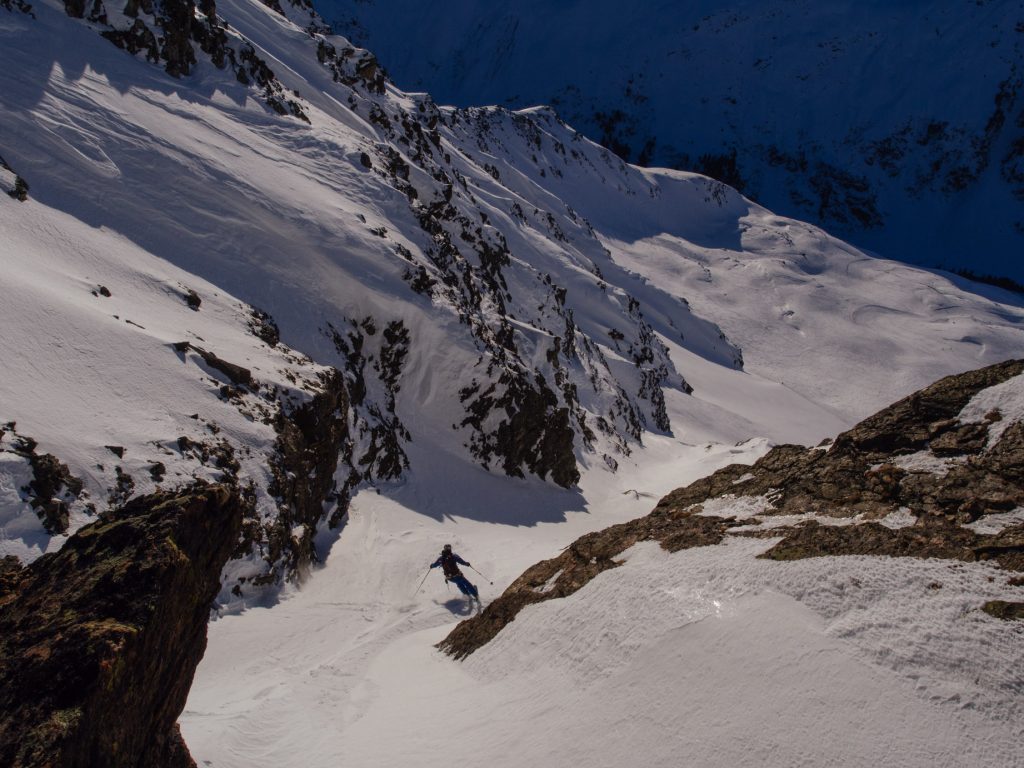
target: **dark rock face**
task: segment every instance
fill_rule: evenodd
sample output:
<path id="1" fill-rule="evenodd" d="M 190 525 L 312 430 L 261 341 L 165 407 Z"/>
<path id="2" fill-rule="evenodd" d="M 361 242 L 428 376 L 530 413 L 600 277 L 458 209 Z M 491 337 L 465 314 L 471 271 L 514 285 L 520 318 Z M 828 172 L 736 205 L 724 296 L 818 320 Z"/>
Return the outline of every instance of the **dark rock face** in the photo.
<path id="1" fill-rule="evenodd" d="M 265 558 L 272 566 L 267 573 L 256 579 L 255 583 L 272 583 L 283 575 L 301 574 L 317 556 L 313 544 L 316 528 L 324 514 L 324 502 L 338 499 L 338 516 L 329 523 L 336 526 L 347 507 L 348 493 L 358 478 L 354 477 L 341 489 L 335 488 L 334 475 L 340 459 L 352 460 L 347 418 L 349 410 L 348 394 L 341 374 L 332 368 L 322 379 L 322 390 L 308 402 L 290 410 L 281 409 L 275 422 L 278 437 L 271 466 L 273 480 L 268 490 L 278 499 L 278 515 L 271 525 L 262 527 L 266 549 Z M 247 523 L 247 532 L 258 533 L 258 522 Z M 298 537 L 293 533 L 298 527 L 303 531 Z"/>
<path id="2" fill-rule="evenodd" d="M 574 432 L 571 425 L 569 407 L 560 407 L 557 396 L 539 375 L 533 383 L 505 375 L 497 382 L 506 388 L 498 394 L 496 384 L 481 392 L 478 384 L 463 390 L 461 394 L 463 402 L 469 400 L 468 415 L 461 424 L 475 429 L 471 445 L 472 453 L 486 467 L 497 458 L 508 476 L 524 477 L 522 466 L 543 479 L 550 474 L 552 480 L 563 487 L 573 486 L 580 478 L 574 454 Z M 500 409 L 506 416 L 492 435 L 483 429 L 483 422 L 491 413 Z"/>
<path id="3" fill-rule="evenodd" d="M 241 366 L 226 361 L 212 353 L 195 345 L 189 345 L 204 361 L 209 366 L 219 371 L 229 378 L 235 384 L 241 386 L 249 386 L 252 382 L 252 376 L 250 370 Z"/>
<path id="4" fill-rule="evenodd" d="M 12 554 L 0 559 L 0 600 L 9 593 L 15 589 L 20 582 L 22 567 L 20 560 Z"/>
<path id="5" fill-rule="evenodd" d="M 220 386 L 219 396 L 249 418 L 271 426 L 278 435 L 267 458 L 269 482 L 242 473 L 242 459 L 251 454 L 248 447 L 221 436 L 200 440 L 182 434 L 173 445 L 177 451 L 209 469 L 220 470 L 218 481 L 236 487 L 244 502 L 242 533 L 231 557 L 252 559 L 259 573 L 239 576 L 237 583 L 224 585 L 238 598 L 251 586 L 259 588 L 303 578 L 311 562 L 318 559 L 313 542 L 318 527 L 330 510 L 329 526 L 337 527 L 347 510 L 350 490 L 364 478 L 354 467 L 349 382 L 337 368 L 320 368 L 315 378 L 290 378 L 295 388 L 285 388 L 259 381 L 250 369 L 237 365 L 187 340 L 168 345 L 182 356 L 191 351 L 208 367 L 219 372 L 231 382 Z M 271 345 L 280 343 L 276 325 L 268 314 L 250 308 L 249 331 Z M 167 475 L 167 467 L 160 461 L 149 465 L 149 476 L 158 483 Z M 349 470 L 335 481 L 339 463 Z M 128 487 L 119 497 L 127 498 L 133 487 Z"/>
<path id="6" fill-rule="evenodd" d="M 195 669 L 205 650 L 208 611 L 219 588 L 219 575 L 234 546 L 241 524 L 242 502 L 228 486 L 199 484 L 188 490 L 140 497 L 74 534 L 60 552 L 46 555 L 22 570 L 6 562 L 0 569 L 0 763 L 17 768 L 32 766 L 194 767 L 175 722 L 184 706 Z"/>
<path id="7" fill-rule="evenodd" d="M 266 312 L 252 307 L 251 314 L 251 318 L 248 325 L 251 332 L 271 347 L 275 347 L 280 341 L 280 332 L 275 320 Z"/>
<path id="8" fill-rule="evenodd" d="M 768 506 L 761 516 L 808 516 L 797 525 L 736 532 L 732 535 L 782 538 L 761 557 L 781 561 L 820 556 L 861 555 L 955 559 L 968 562 L 991 560 L 1012 571 L 1024 571 L 1024 524 L 1012 525 L 991 536 L 963 526 L 985 516 L 1024 506 L 1024 421 L 1010 424 L 994 444 L 988 445 L 989 427 L 1003 418 L 998 412 L 988 413 L 980 423 L 961 423 L 957 416 L 976 394 L 1024 373 L 1024 360 L 1014 360 L 943 379 L 885 409 L 838 436 L 828 449 L 778 445 L 752 466 L 734 464 L 664 497 L 649 516 L 582 537 L 556 558 L 534 565 L 478 616 L 459 624 L 438 647 L 457 658 L 464 658 L 494 637 L 525 605 L 572 594 L 600 572 L 618 566 L 615 557 L 640 540 L 657 540 L 669 551 L 718 544 L 733 528 L 762 522 L 757 517 L 743 520 L 701 515 L 703 503 L 719 497 L 766 497 Z M 892 463 L 898 456 L 926 451 L 937 459 L 955 457 L 945 472 L 905 469 Z M 983 608 L 997 618 L 1020 618 L 1019 604 L 994 601 Z M 875 521 L 900 510 L 908 510 L 916 522 L 906 527 L 892 528 Z M 862 520 L 841 526 L 821 525 L 814 515 Z"/>
<path id="9" fill-rule="evenodd" d="M 18 10 L 19 11 L 34 16 L 31 4 L 24 2 L 24 0 L 0 0 L 0 6 L 10 11 Z"/>

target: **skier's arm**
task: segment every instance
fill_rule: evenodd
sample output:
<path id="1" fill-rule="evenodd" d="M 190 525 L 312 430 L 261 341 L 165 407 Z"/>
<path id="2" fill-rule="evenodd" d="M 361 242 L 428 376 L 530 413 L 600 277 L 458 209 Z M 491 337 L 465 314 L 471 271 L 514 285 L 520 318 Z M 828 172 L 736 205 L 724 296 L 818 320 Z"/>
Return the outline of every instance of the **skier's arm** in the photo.
<path id="1" fill-rule="evenodd" d="M 456 562 L 462 565 L 464 565 L 468 567 L 471 567 L 470 562 L 466 561 L 459 556 L 454 554 L 454 558 Z"/>
<path id="2" fill-rule="evenodd" d="M 432 569 L 440 566 L 441 564 L 441 559 L 439 558 L 429 566 Z"/>

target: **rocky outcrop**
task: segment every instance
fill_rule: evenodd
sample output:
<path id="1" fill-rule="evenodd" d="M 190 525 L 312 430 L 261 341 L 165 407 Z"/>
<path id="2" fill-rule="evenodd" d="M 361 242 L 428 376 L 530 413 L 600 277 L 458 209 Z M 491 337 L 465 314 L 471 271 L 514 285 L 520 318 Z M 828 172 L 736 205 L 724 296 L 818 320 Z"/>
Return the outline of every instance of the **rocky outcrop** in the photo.
<path id="1" fill-rule="evenodd" d="M 1003 415 L 992 409 L 978 421 L 961 421 L 962 410 L 978 393 L 1024 374 L 1024 360 L 1014 360 L 943 379 L 875 414 L 841 435 L 828 447 L 777 446 L 752 466 L 734 464 L 664 497 L 649 516 L 581 537 L 557 557 L 531 567 L 479 615 L 458 625 L 438 647 L 457 658 L 464 658 L 489 641 L 528 604 L 570 595 L 603 571 L 620 565 L 615 558 L 638 541 L 656 540 L 668 551 L 718 544 L 729 534 L 781 539 L 760 557 L 781 561 L 820 556 L 863 555 L 952 559 L 969 562 L 992 561 L 1011 571 L 1024 571 L 1024 524 L 1011 524 L 996 533 L 982 533 L 967 526 L 983 517 L 1024 507 L 1024 420 L 1002 425 Z M 712 500 L 728 500 L 743 497 L 762 499 L 763 511 L 752 517 L 707 515 L 705 505 Z M 983 609 L 998 618 L 1021 618 L 1020 604 L 994 600 Z M 798 517 L 796 525 L 766 526 L 772 517 Z M 880 523 L 895 512 L 908 517 L 906 525 Z M 839 519 L 840 525 L 821 525 L 821 518 Z M 989 433 L 995 423 L 1002 428 L 995 440 Z"/>
<path id="2" fill-rule="evenodd" d="M 506 374 L 481 393 L 479 383 L 465 389 L 459 394 L 463 402 L 470 401 L 462 426 L 470 426 L 475 431 L 470 445 L 474 455 L 486 468 L 497 459 L 508 476 L 524 477 L 522 466 L 543 479 L 549 475 L 553 481 L 565 488 L 576 484 L 580 477 L 574 453 L 574 436 L 568 407 L 561 407 L 557 397 L 540 375 L 532 382 Z M 486 432 L 483 422 L 496 412 L 503 413 L 505 417 L 493 432 Z M 497 394 L 498 387 L 504 387 L 504 392 Z"/>
<path id="3" fill-rule="evenodd" d="M 324 515 L 325 501 L 338 500 L 337 516 L 328 522 L 334 527 L 347 509 L 349 491 L 359 478 L 352 478 L 340 489 L 336 488 L 334 476 L 340 461 L 351 464 L 351 450 L 347 418 L 349 411 L 348 394 L 341 373 L 332 369 L 321 377 L 321 390 L 307 402 L 292 408 L 282 407 L 274 423 L 278 436 L 270 466 L 273 480 L 267 490 L 277 499 L 277 514 L 274 520 L 260 529 L 247 528 L 247 533 L 258 533 L 266 550 L 264 557 L 271 569 L 254 581 L 257 585 L 277 582 L 280 578 L 302 573 L 317 556 L 313 542 L 317 527 Z"/>
<path id="4" fill-rule="evenodd" d="M 9 11 L 17 10 L 30 15 L 34 15 L 32 12 L 32 5 L 21 0 L 0 0 L 0 7 L 2 7 Z"/>
<path id="5" fill-rule="evenodd" d="M 308 117 L 294 94 L 286 90 L 264 59 L 259 56 L 252 44 L 238 36 L 218 14 L 215 0 L 129 0 L 112 21 L 103 0 L 64 0 L 65 10 L 69 16 L 86 20 L 100 27 L 100 34 L 117 46 L 134 55 L 141 54 L 149 61 L 163 65 L 166 72 L 176 78 L 190 75 L 198 64 L 197 49 L 218 69 L 231 69 L 239 83 L 259 89 L 266 105 L 280 115 L 290 115 L 309 123 Z M 17 4 L 24 6 L 23 0 L 6 0 Z"/>
<path id="6" fill-rule="evenodd" d="M 0 764 L 13 767 L 194 767 L 176 724 L 206 644 L 206 626 L 211 603 L 218 590 L 221 571 L 236 542 L 242 518 L 242 502 L 228 486 L 199 484 L 187 490 L 140 497 L 76 532 L 59 553 L 45 555 L 24 569 L 6 559 L 0 567 Z"/>
<path id="7" fill-rule="evenodd" d="M 19 175 L 0 156 L 0 189 L 6 192 L 8 196 L 20 202 L 24 202 L 28 200 L 29 187 L 27 182 Z M 17 0 L 12 7 L 11 0 L 0 0 L 0 5 L 10 10 L 14 7 L 23 12 L 31 14 L 31 6 Z"/>
<path id="8" fill-rule="evenodd" d="M 0 442 L 9 435 L 7 451 L 27 461 L 32 473 L 32 480 L 25 486 L 19 489 L 24 499 L 28 501 L 48 533 L 52 535 L 67 532 L 70 520 L 70 506 L 83 494 L 83 481 L 72 475 L 67 465 L 51 454 L 41 454 L 36 452 L 37 442 L 30 437 L 16 434 L 16 423 L 9 422 L 0 426 Z"/>
<path id="9" fill-rule="evenodd" d="M 827 450 L 788 445 L 777 446 L 751 468 L 737 464 L 667 496 L 658 507 L 688 508 L 723 495 L 771 497 L 771 515 L 816 513 L 838 518 L 860 515 L 876 520 L 903 506 L 917 515 L 958 523 L 969 523 L 984 514 L 1012 509 L 1024 501 L 1021 483 L 1024 424 L 1018 423 L 1007 428 L 998 442 L 986 449 L 989 425 L 1003 418 L 999 413 L 989 413 L 980 423 L 962 424 L 957 415 L 975 394 L 1024 372 L 1024 361 L 1010 361 L 944 379 L 892 405 L 838 436 Z M 899 457 L 924 451 L 936 458 L 955 458 L 944 473 L 918 472 L 891 463 Z"/>

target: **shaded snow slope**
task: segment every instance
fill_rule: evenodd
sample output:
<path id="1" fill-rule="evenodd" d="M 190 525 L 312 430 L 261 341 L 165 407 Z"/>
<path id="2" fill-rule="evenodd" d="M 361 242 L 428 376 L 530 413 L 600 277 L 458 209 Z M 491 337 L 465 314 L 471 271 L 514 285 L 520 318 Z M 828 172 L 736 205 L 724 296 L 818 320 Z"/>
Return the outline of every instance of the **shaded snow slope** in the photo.
<path id="1" fill-rule="evenodd" d="M 374 50 L 400 86 L 431 91 L 440 101 L 462 105 L 499 104 L 514 108 L 550 103 L 576 128 L 640 163 L 701 170 L 731 183 L 771 209 L 818 223 L 833 232 L 891 258 L 933 266 L 954 266 L 1024 279 L 1024 123 L 1024 7 L 1018 2 L 965 3 L 953 0 L 927 4 L 758 0 L 617 3 L 610 0 L 584 3 L 520 0 L 500 5 L 473 0 L 436 6 L 407 0 L 318 0 L 316 7 L 339 32 Z"/>
<path id="2" fill-rule="evenodd" d="M 4 334 L 0 340 L 4 371 L 0 381 L 0 420 L 6 424 L 1 440 L 0 555 L 14 554 L 26 562 L 61 546 L 69 534 L 107 508 L 160 487 L 179 487 L 196 479 L 253 483 L 253 519 L 270 522 L 279 516 L 282 490 L 272 491 L 280 415 L 322 391 L 325 368 L 281 345 L 271 346 L 260 337 L 252 308 L 211 284 L 156 257 L 113 232 L 93 228 L 61 212 L 36 204 L 0 200 Z M 32 467 L 15 449 L 23 437 L 36 444 L 35 453 L 55 455 L 83 487 L 69 505 L 69 518 L 59 530 L 46 530 L 30 507 Z M 257 575 L 280 556 L 256 549 L 249 563 L 231 568 L 233 577 Z M 253 544 L 265 543 L 263 533 L 249 535 Z M 238 379 L 244 374 L 252 379 L 244 386 Z"/>

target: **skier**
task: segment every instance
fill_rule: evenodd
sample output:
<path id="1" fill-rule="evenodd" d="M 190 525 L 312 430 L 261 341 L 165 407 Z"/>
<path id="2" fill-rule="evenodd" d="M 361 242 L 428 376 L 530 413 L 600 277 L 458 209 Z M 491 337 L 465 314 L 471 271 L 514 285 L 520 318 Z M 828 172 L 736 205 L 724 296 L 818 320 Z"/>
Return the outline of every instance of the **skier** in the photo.
<path id="1" fill-rule="evenodd" d="M 437 560 L 431 564 L 430 568 L 442 567 L 446 580 L 455 583 L 462 593 L 471 599 L 476 599 L 479 604 L 478 588 L 469 581 L 460 570 L 458 566 L 460 564 L 468 567 L 472 567 L 470 563 L 464 560 L 453 552 L 450 544 L 445 544 L 441 554 Z"/>

